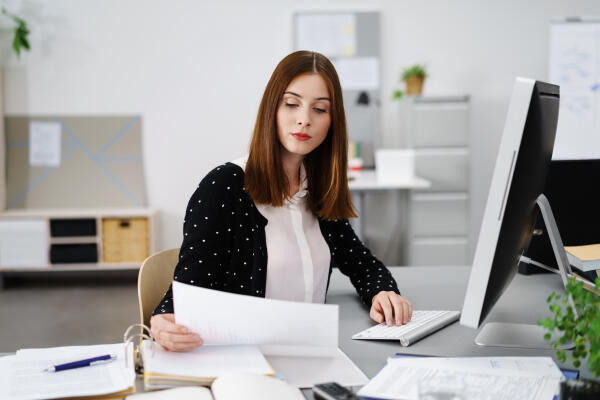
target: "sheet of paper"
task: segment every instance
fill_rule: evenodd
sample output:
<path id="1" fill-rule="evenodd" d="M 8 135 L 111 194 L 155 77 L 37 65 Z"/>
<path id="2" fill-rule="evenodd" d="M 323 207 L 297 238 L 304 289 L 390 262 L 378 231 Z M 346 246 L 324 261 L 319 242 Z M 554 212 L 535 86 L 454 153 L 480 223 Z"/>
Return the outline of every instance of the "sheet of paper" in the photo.
<path id="1" fill-rule="evenodd" d="M 175 317 L 178 324 L 182 324 L 200 335 L 206 344 L 271 344 L 308 345 L 338 348 L 338 306 L 274 300 L 235 294 L 202 288 L 173 281 L 174 305 Z"/>
<path id="2" fill-rule="evenodd" d="M 215 378 L 227 373 L 238 372 L 246 372 L 272 376 L 275 372 L 256 345 L 204 345 L 198 348 L 185 352 L 172 352 L 164 350 L 159 346 L 155 346 L 154 354 L 150 348 L 150 342 L 144 340 L 144 367 L 146 373 L 153 374 L 175 375 L 184 377 Z"/>
<path id="3" fill-rule="evenodd" d="M 296 46 L 297 50 L 306 50 L 318 52 L 330 57 L 336 57 L 343 56 L 348 57 L 356 55 L 356 18 L 354 14 L 300 14 L 296 16 Z"/>
<path id="4" fill-rule="evenodd" d="M 45 398 L 49 399 L 54 398 L 94 395 L 125 391 L 133 387 L 135 382 L 135 373 L 133 365 L 133 350 L 131 342 L 126 348 L 124 343 L 109 345 L 82 346 L 41 349 L 33 349 L 21 350 L 4 365 L 4 381 L 0 393 L 0 398 L 6 398 L 22 400 Z M 109 363 L 57 372 L 47 372 L 43 370 L 50 366 L 100 355 L 104 354 L 116 354 L 118 359 Z M 128 356 L 127 365 L 124 357 Z"/>
<path id="5" fill-rule="evenodd" d="M 29 141 L 29 161 L 31 166 L 56 167 L 60 165 L 61 159 L 61 126 L 59 122 L 37 121 L 30 122 Z"/>
<path id="6" fill-rule="evenodd" d="M 334 61 L 334 64 L 340 79 L 341 84 L 344 89 L 357 90 L 374 90 L 378 89 L 380 85 L 379 60 L 374 57 L 355 57 L 353 58 L 341 58 Z"/>
<path id="7" fill-rule="evenodd" d="M 418 400 L 418 386 L 420 381 L 429 380 L 442 376 L 450 376 L 454 380 L 459 380 L 464 382 L 467 389 L 463 396 L 465 400 L 474 400 L 489 396 L 495 399 L 513 399 L 552 400 L 556 392 L 561 378 L 556 375 L 555 367 L 549 366 L 543 359 L 539 362 L 532 360 L 510 360 L 506 358 L 497 357 L 486 360 L 482 358 L 471 360 L 467 358 L 458 358 L 454 359 L 431 357 L 407 358 L 391 359 L 385 367 L 365 386 L 359 392 L 360 396 L 396 399 Z M 535 365 L 541 366 L 541 371 L 535 372 Z"/>
<path id="8" fill-rule="evenodd" d="M 25 219 L 18 219 L 6 220 L 0 221 L 0 266 L 25 268 L 38 266 L 47 264 L 47 253 L 48 249 L 47 240 L 47 226 L 45 220 Z"/>
<path id="9" fill-rule="evenodd" d="M 327 348 L 312 346 L 299 346 L 261 345 L 260 348 L 265 357 L 277 372 L 289 383 L 299 388 L 311 388 L 314 384 L 331 381 L 337 382 L 344 386 L 360 386 L 368 382 L 368 378 L 364 374 L 339 348 L 327 347 Z"/>

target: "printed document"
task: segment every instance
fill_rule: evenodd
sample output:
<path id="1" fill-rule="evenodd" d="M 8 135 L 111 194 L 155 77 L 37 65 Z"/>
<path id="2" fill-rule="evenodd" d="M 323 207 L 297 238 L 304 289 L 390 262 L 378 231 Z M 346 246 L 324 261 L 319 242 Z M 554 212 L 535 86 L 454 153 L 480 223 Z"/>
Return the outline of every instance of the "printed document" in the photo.
<path id="1" fill-rule="evenodd" d="M 176 322 L 187 327 L 201 336 L 205 344 L 270 344 L 285 345 L 338 346 L 338 306 L 266 299 L 251 296 L 234 294 L 198 287 L 173 281 L 174 307 Z"/>
<path id="2" fill-rule="evenodd" d="M 552 400 L 557 391 L 562 374 L 551 358 L 547 357 L 483 357 L 463 358 L 408 357 L 390 359 L 385 367 L 365 386 L 358 392 L 360 396 L 388 399 L 418 400 L 418 383 L 427 380 L 433 382 L 438 377 L 451 377 L 464 382 L 467 389 L 462 398 L 466 400 L 486 398 L 504 400 L 517 399 Z"/>

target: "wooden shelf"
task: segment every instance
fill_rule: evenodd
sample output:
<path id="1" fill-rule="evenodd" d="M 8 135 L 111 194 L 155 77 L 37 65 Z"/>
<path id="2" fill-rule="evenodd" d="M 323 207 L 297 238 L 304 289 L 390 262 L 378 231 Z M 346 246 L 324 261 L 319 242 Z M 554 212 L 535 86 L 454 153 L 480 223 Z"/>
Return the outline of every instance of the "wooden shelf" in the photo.
<path id="1" fill-rule="evenodd" d="M 65 271 L 106 271 L 129 270 L 139 270 L 141 263 L 81 263 L 77 264 L 55 264 L 43 266 L 29 267 L 0 267 L 0 272 L 42 272 Z"/>
<path id="2" fill-rule="evenodd" d="M 45 249 L 37 244 L 38 261 L 43 259 L 41 253 L 45 254 L 45 261 L 35 264 L 27 261 L 15 262 L 6 261 L 6 265 L 0 264 L 0 274 L 14 272 L 22 273 L 35 272 L 73 271 L 103 271 L 138 270 L 143 260 L 127 262 L 103 262 L 104 247 L 110 244 L 114 255 L 115 245 L 131 239 L 126 236 L 115 236 L 115 240 L 107 241 L 111 232 L 105 233 L 103 221 L 110 219 L 123 219 L 122 232 L 128 232 L 129 220 L 142 218 L 144 227 L 143 244 L 149 255 L 157 251 L 157 233 L 156 224 L 157 210 L 149 208 L 108 208 L 106 209 L 72 209 L 68 210 L 48 209 L 8 210 L 0 213 L 0 221 L 23 222 L 34 220 L 42 221 L 45 225 L 45 237 L 41 230 L 37 231 L 38 241 L 33 243 L 44 243 Z M 50 263 L 50 250 L 52 245 L 72 245 L 87 244 L 96 245 L 99 263 Z M 50 221 L 70 219 L 94 220 L 96 235 L 76 236 L 51 236 Z M 7 234 L 2 240 L 28 240 L 26 234 L 21 238 L 12 238 Z M 116 231 L 113 227 L 113 235 L 118 234 L 119 225 L 118 221 L 113 226 L 117 226 Z M 115 253 L 124 258 L 130 256 L 119 252 Z M 132 245 L 139 245 L 139 242 L 131 241 Z M 27 249 L 27 242 L 22 246 L 17 246 Z M 18 254 L 13 255 L 13 259 L 18 260 Z M 67 222 L 67 226 L 73 226 L 73 222 Z M 61 252 L 69 249 L 61 246 Z M 93 226 L 86 231 L 92 233 Z M 86 229 L 78 231 L 84 233 Z M 63 235 L 66 229 L 63 226 Z M 0 258 L 0 262 L 5 261 Z"/>
<path id="3" fill-rule="evenodd" d="M 71 237 L 50 237 L 50 244 L 68 244 L 99 243 L 98 236 L 75 236 Z"/>

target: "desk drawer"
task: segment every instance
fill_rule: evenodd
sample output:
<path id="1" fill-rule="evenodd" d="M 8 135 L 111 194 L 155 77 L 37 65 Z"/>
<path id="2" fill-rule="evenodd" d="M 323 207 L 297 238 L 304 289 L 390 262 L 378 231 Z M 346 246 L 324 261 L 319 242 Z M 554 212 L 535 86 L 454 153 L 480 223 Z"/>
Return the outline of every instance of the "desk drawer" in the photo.
<path id="1" fill-rule="evenodd" d="M 434 238 L 412 239 L 410 243 L 409 256 L 409 261 L 408 265 L 423 266 L 450 265 L 467 265 L 471 263 L 471 260 L 468 260 L 468 241 L 466 237 L 451 237 L 449 238 Z"/>
<path id="2" fill-rule="evenodd" d="M 410 127 L 411 145 L 416 148 L 427 147 L 437 147 L 452 146 L 457 147 L 468 146 L 469 116 L 469 108 L 468 103 L 448 103 L 440 104 L 433 103 L 429 104 L 418 104 L 414 106 Z"/>
<path id="3" fill-rule="evenodd" d="M 460 149 L 416 149 L 416 173 L 417 175 L 430 181 L 432 185 L 428 191 L 469 191 L 469 153 L 467 149 L 458 148 Z"/>
<path id="4" fill-rule="evenodd" d="M 412 237 L 427 236 L 465 236 L 468 232 L 468 196 L 464 193 L 416 193 L 411 195 L 410 208 L 410 224 Z"/>

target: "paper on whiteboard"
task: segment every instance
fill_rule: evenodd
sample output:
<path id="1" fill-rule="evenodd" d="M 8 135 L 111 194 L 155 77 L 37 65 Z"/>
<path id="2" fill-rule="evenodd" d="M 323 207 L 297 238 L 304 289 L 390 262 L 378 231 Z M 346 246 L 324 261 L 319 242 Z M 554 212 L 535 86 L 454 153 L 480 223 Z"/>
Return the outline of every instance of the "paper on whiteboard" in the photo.
<path id="1" fill-rule="evenodd" d="M 61 157 L 61 126 L 58 122 L 35 121 L 30 122 L 29 139 L 29 161 L 31 166 L 56 167 L 60 165 Z"/>
<path id="2" fill-rule="evenodd" d="M 174 307 L 176 322 L 187 327 L 201 336 L 206 344 L 261 344 L 302 345 L 338 347 L 338 306 L 267 299 L 218 291 L 173 281 Z"/>
<path id="3" fill-rule="evenodd" d="M 321 53 L 328 57 L 353 56 L 356 54 L 356 18 L 354 14 L 337 14 L 333 15 L 325 14 L 301 14 L 296 16 L 296 45 L 298 50 L 307 50 Z"/>
<path id="4" fill-rule="evenodd" d="M 379 74 L 379 60 L 374 57 L 356 57 L 354 58 L 345 58 L 337 59 L 334 64 L 340 80 L 342 88 L 352 90 L 352 89 L 361 90 L 375 90 L 379 88 L 380 79 Z"/>
<path id="5" fill-rule="evenodd" d="M 550 58 L 549 81 L 560 86 L 560 103 L 559 116 L 553 156 L 553 160 L 584 159 L 600 159 L 600 23 L 556 23 L 551 26 L 550 39 Z"/>

